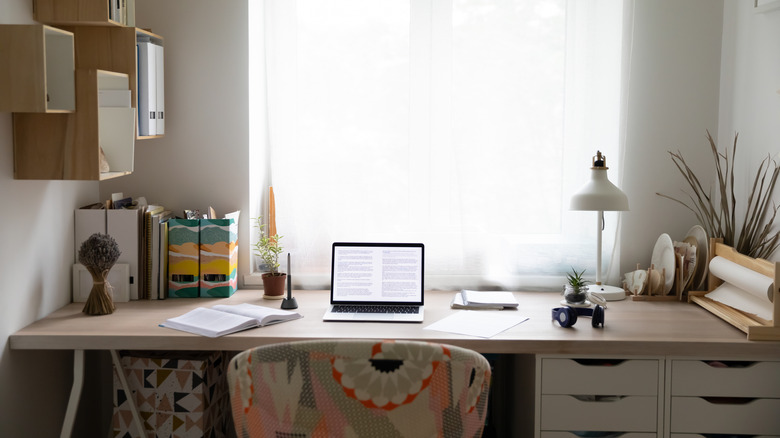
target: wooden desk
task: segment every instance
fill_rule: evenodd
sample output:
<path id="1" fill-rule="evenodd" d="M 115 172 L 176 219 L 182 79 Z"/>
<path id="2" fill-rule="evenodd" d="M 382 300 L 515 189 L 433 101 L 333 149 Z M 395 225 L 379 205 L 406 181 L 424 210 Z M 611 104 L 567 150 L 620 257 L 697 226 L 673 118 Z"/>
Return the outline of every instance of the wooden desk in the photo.
<path id="1" fill-rule="evenodd" d="M 261 291 L 241 290 L 229 298 L 210 299 L 201 298 L 117 303 L 115 314 L 100 316 L 88 316 L 81 313 L 82 303 L 70 304 L 11 335 L 9 341 L 11 349 L 66 350 L 244 350 L 259 345 L 298 340 L 330 338 L 385 338 L 421 340 L 453 344 L 485 353 L 667 355 L 696 355 L 700 356 L 780 358 L 780 342 L 747 341 L 745 334 L 698 306 L 676 302 L 637 302 L 628 300 L 609 302 L 603 330 L 591 328 L 589 319 L 584 318 L 571 329 L 562 329 L 551 321 L 551 308 L 560 306 L 560 293 L 516 292 L 520 305 L 518 312 L 531 319 L 489 339 L 425 330 L 426 326 L 454 312 L 448 307 L 454 292 L 426 292 L 425 321 L 421 324 L 323 322 L 321 318 L 328 304 L 328 291 L 297 291 L 295 295 L 300 306 L 297 310 L 305 318 L 281 324 L 254 329 L 215 339 L 190 334 L 158 326 L 164 319 L 180 315 L 196 307 L 246 302 L 268 306 L 279 306 L 279 301 L 263 300 Z"/>
<path id="2" fill-rule="evenodd" d="M 677 302 L 638 302 L 627 300 L 608 303 L 604 328 L 592 329 L 589 318 L 582 318 L 573 328 L 563 329 L 551 320 L 551 308 L 560 306 L 560 293 L 515 292 L 520 304 L 518 312 L 530 319 L 490 339 L 426 330 L 426 326 L 456 311 L 448 308 L 454 292 L 431 291 L 426 293 L 425 321 L 420 324 L 322 322 L 322 316 L 328 304 L 328 291 L 299 291 L 295 293 L 302 319 L 238 333 L 214 339 L 160 327 L 160 323 L 168 318 L 180 315 L 196 307 L 247 302 L 260 305 L 279 306 L 279 301 L 262 300 L 262 291 L 241 290 L 229 298 L 213 299 L 200 298 L 118 303 L 114 315 L 88 316 L 81 313 L 82 303 L 70 304 L 10 336 L 10 349 L 74 350 L 74 382 L 62 435 L 70 435 L 83 380 L 84 350 L 111 350 L 114 361 L 118 366 L 117 350 L 215 350 L 241 351 L 260 345 L 296 340 L 362 338 L 421 340 L 452 344 L 486 353 L 523 354 L 537 355 L 541 354 L 694 356 L 759 360 L 780 359 L 780 342 L 748 341 L 745 334 L 698 306 Z"/>

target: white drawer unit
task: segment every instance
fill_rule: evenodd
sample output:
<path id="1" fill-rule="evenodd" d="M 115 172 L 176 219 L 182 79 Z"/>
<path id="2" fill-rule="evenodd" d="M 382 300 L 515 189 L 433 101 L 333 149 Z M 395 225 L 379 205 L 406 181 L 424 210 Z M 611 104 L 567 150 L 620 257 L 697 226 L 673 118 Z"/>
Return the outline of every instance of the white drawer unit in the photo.
<path id="1" fill-rule="evenodd" d="M 662 358 L 626 358 L 537 356 L 537 369 L 536 437 L 600 436 L 599 433 L 608 433 L 610 437 L 660 437 L 663 378 L 664 370 Z"/>
<path id="2" fill-rule="evenodd" d="M 668 389 L 668 428 L 671 436 L 691 437 L 712 434 L 724 434 L 738 436 L 780 436 L 780 362 L 768 361 L 731 361 L 676 359 L 669 361 L 668 370 L 670 383 Z"/>

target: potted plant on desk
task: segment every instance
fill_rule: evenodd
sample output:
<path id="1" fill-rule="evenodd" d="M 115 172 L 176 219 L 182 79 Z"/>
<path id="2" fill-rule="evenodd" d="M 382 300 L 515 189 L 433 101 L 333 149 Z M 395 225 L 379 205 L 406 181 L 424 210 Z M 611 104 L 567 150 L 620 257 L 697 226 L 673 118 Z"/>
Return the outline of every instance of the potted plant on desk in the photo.
<path id="1" fill-rule="evenodd" d="M 584 304 L 587 298 L 588 288 L 588 281 L 583 279 L 582 276 L 584 274 L 585 270 L 578 273 L 572 266 L 572 273 L 566 273 L 567 281 L 564 291 L 564 297 L 567 304 Z"/>
<path id="2" fill-rule="evenodd" d="M 284 296 L 284 290 L 287 274 L 279 272 L 280 263 L 278 259 L 283 250 L 279 242 L 283 236 L 277 234 L 273 236 L 268 236 L 265 231 L 260 217 L 257 217 L 255 226 L 259 229 L 259 235 L 258 240 L 254 245 L 254 254 L 262 260 L 262 265 L 267 272 L 262 275 L 264 291 L 264 298 L 271 299 L 282 299 Z"/>

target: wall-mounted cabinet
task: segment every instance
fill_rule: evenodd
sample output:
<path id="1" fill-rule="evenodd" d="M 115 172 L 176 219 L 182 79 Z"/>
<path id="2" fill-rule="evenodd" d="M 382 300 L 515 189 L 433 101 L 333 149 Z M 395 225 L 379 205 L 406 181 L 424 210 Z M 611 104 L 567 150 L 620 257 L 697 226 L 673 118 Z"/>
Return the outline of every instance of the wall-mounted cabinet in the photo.
<path id="1" fill-rule="evenodd" d="M 51 24 L 100 25 L 135 26 L 135 0 L 33 0 L 33 10 L 35 21 Z"/>
<path id="2" fill-rule="evenodd" d="M 75 111 L 74 66 L 74 35 L 70 32 L 44 25 L 0 25 L 0 111 L 15 112 L 58 113 Z"/>
<path id="3" fill-rule="evenodd" d="M 132 173 L 135 140 L 160 137 L 164 134 L 163 38 L 149 31 L 135 28 L 135 0 L 33 0 L 34 18 L 44 25 L 16 25 L 0 26 L 0 106 L 0 111 L 14 111 L 14 171 L 16 179 L 50 179 L 103 180 Z M 141 63 L 138 58 L 143 45 L 151 55 Z M 146 129 L 138 123 L 139 118 L 146 123 Z M 48 25 L 62 26 L 61 30 Z"/>
<path id="4" fill-rule="evenodd" d="M 103 180 L 129 174 L 133 171 L 135 120 L 135 109 L 130 106 L 130 89 L 128 75 L 114 72 L 78 69 L 76 75 L 76 86 L 79 92 L 76 112 L 71 114 L 14 114 L 14 163 L 15 179 Z M 106 95 L 116 96 L 126 94 L 125 103 L 107 102 Z M 101 172 L 101 149 L 109 170 Z"/>
<path id="5" fill-rule="evenodd" d="M 76 68 L 81 69 L 98 69 L 128 74 L 131 92 L 132 106 L 138 109 L 142 107 L 138 104 L 148 97 L 148 85 L 139 80 L 139 58 L 136 46 L 138 41 L 148 41 L 159 47 L 163 46 L 163 37 L 142 29 L 127 27 L 90 26 L 69 26 L 65 29 L 73 32 L 76 57 Z M 155 132 L 152 136 L 147 133 L 138 134 L 138 139 L 154 138 L 163 136 L 163 132 Z M 164 98 L 158 94 L 161 89 L 151 91 L 158 101 Z M 162 56 L 158 62 L 162 65 Z M 162 79 L 156 82 L 163 83 Z"/>

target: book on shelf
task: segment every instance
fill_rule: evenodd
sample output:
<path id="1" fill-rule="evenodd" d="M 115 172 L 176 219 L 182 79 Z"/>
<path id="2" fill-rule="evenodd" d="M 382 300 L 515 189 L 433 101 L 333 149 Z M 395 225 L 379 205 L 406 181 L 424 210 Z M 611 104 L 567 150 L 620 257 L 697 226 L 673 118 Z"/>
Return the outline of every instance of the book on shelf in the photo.
<path id="1" fill-rule="evenodd" d="M 453 299 L 452 308 L 477 309 L 490 309 L 517 308 L 519 303 L 511 292 L 503 291 L 484 291 L 466 290 L 464 289 Z"/>
<path id="2" fill-rule="evenodd" d="M 214 338 L 256 327 L 261 327 L 297 319 L 303 317 L 298 312 L 289 311 L 244 303 L 235 305 L 216 305 L 209 308 L 199 307 L 180 316 L 166 320 L 160 326 L 188 332 Z"/>

